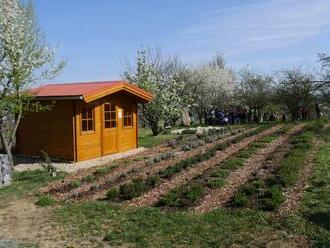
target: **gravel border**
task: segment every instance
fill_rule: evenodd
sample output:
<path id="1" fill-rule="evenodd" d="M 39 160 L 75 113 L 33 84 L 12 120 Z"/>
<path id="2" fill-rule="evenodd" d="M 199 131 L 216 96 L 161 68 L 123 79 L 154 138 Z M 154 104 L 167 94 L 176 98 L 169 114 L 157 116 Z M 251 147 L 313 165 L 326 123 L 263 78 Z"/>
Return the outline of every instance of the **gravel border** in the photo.
<path id="1" fill-rule="evenodd" d="M 58 170 L 70 173 L 76 172 L 81 170 L 104 165 L 110 162 L 120 159 L 135 155 L 148 150 L 147 148 L 141 147 L 139 148 L 119 153 L 109 155 L 94 159 L 87 160 L 74 163 L 52 163 Z M 15 159 L 17 161 L 17 165 L 15 165 L 14 170 L 20 172 L 29 170 L 33 170 L 42 169 L 41 163 L 39 162 L 25 163 L 30 159 L 34 159 L 24 156 L 16 156 Z"/>

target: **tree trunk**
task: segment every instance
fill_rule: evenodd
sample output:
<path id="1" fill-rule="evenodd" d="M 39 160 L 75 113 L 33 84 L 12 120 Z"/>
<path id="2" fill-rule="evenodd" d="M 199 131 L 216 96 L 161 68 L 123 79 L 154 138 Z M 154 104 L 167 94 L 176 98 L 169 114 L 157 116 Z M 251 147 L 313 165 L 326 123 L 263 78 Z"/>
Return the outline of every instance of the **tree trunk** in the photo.
<path id="1" fill-rule="evenodd" d="M 12 181 L 12 166 L 10 160 L 13 160 L 10 158 L 7 157 L 9 156 L 2 154 L 0 154 L 0 188 L 10 185 Z"/>
<path id="2" fill-rule="evenodd" d="M 0 154 L 0 188 L 7 185 L 11 184 L 12 178 L 13 162 L 13 158 L 11 150 L 10 142 L 7 141 L 4 134 L 3 122 L 1 122 L 0 125 L 0 140 L 4 150 L 6 154 Z"/>
<path id="3" fill-rule="evenodd" d="M 153 135 L 153 136 L 157 136 L 161 131 L 159 126 L 157 122 L 154 122 L 150 124 Z"/>

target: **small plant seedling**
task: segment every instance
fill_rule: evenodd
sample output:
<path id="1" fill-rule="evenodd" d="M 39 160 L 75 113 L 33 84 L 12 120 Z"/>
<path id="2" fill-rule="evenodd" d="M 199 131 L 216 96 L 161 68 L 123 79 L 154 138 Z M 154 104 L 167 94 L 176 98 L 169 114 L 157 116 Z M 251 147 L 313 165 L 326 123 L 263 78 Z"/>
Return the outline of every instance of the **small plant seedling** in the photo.
<path id="1" fill-rule="evenodd" d="M 77 180 L 70 182 L 70 184 L 69 185 L 73 188 L 77 188 L 81 186 L 81 182 Z"/>
<path id="2" fill-rule="evenodd" d="M 40 196 L 36 202 L 35 201 L 35 205 L 37 205 L 42 207 L 49 206 L 54 204 L 54 200 L 51 197 L 47 196 Z"/>

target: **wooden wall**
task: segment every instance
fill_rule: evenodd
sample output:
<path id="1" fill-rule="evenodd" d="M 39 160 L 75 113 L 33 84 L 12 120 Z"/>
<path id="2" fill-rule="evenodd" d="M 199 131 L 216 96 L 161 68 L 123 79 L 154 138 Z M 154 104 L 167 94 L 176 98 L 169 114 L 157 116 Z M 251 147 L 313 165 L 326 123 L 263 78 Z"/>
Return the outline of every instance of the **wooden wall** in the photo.
<path id="1" fill-rule="evenodd" d="M 102 106 L 104 102 L 111 102 L 116 104 L 117 108 L 117 125 L 116 132 L 117 139 L 116 152 L 126 151 L 137 147 L 137 108 L 136 99 L 128 93 L 120 92 L 95 101 L 88 105 L 94 107 L 95 130 L 92 132 L 85 133 L 81 131 L 81 111 L 84 107 L 85 103 L 81 102 L 76 102 L 76 113 L 75 117 L 76 121 L 76 140 L 77 160 L 80 161 L 98 157 L 108 155 L 104 148 L 106 142 L 112 142 L 109 140 L 104 139 L 103 107 Z M 133 110 L 133 127 L 123 127 L 123 118 L 118 118 L 118 112 L 123 112 L 124 105 L 132 106 Z"/>
<path id="2" fill-rule="evenodd" d="M 137 136 L 137 101 L 131 94 L 123 92 L 118 93 L 99 99 L 87 105 L 94 107 L 94 130 L 90 132 L 82 132 L 81 127 L 81 111 L 86 104 L 82 101 L 73 101 L 65 100 L 57 101 L 53 109 L 43 113 L 31 113 L 23 118 L 17 133 L 18 143 L 18 152 L 23 154 L 32 155 L 40 155 L 41 150 L 45 151 L 51 156 L 61 158 L 70 161 L 80 161 L 100 157 L 112 153 L 126 151 L 138 147 Z M 116 131 L 109 136 L 104 136 L 103 105 L 104 102 L 112 102 L 116 104 L 117 108 L 117 124 Z M 133 127 L 124 127 L 123 122 L 123 118 L 119 118 L 118 113 L 123 111 L 124 105 L 131 106 L 133 113 Z M 116 147 L 110 153 L 105 150 L 107 142 L 113 142 L 112 138 L 116 138 Z"/>
<path id="3" fill-rule="evenodd" d="M 56 102 L 52 110 L 46 112 L 30 113 L 23 118 L 18 129 L 17 136 L 18 153 L 29 155 L 40 155 L 42 150 L 54 157 L 64 159 L 70 161 L 74 161 L 73 121 L 72 114 L 74 105 L 72 101 L 68 100 Z M 45 102 L 45 104 L 49 104 L 52 102 Z"/>

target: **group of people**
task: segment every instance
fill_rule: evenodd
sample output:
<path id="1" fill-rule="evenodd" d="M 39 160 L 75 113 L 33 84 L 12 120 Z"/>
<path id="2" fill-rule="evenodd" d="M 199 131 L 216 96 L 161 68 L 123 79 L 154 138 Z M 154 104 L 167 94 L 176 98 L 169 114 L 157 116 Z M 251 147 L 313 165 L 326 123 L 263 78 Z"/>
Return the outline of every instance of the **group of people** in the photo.
<path id="1" fill-rule="evenodd" d="M 211 125 L 227 125 L 245 123 L 249 122 L 253 122 L 258 123 L 266 121 L 278 121 L 282 120 L 283 121 L 287 120 L 287 116 L 285 115 L 279 115 L 275 113 L 264 113 L 260 116 L 255 113 L 248 113 L 246 109 L 241 108 L 237 108 L 232 111 L 228 112 L 226 112 L 222 110 L 212 109 L 206 116 L 206 124 Z"/>
<path id="2" fill-rule="evenodd" d="M 212 109 L 206 116 L 206 123 L 210 125 L 226 125 L 233 124 L 246 123 L 247 121 L 247 114 L 245 110 L 241 109 L 236 109 L 233 111 L 229 112 L 221 111 L 223 110 Z"/>

